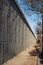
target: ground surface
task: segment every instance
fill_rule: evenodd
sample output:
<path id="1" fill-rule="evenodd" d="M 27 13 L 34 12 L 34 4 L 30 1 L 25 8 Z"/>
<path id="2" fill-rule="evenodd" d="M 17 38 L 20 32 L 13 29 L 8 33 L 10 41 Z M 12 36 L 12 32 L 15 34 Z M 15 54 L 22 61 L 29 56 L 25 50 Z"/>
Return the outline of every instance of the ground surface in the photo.
<path id="1" fill-rule="evenodd" d="M 37 65 L 37 55 L 35 55 L 33 50 L 35 50 L 35 48 L 34 45 L 31 46 L 23 51 L 11 59 L 6 62 L 3 65 Z M 32 51 L 33 51 L 33 52 Z M 32 54 L 33 53 L 33 54 Z"/>

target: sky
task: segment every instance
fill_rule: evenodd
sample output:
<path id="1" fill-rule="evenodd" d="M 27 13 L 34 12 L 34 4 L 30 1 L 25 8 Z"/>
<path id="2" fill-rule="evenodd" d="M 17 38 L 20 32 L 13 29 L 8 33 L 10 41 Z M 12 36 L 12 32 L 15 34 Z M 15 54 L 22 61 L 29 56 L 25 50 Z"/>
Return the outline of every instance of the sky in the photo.
<path id="1" fill-rule="evenodd" d="M 35 29 L 37 25 L 37 23 L 43 22 L 42 21 L 41 15 L 42 15 L 39 11 L 39 14 L 35 13 L 31 15 L 29 14 L 33 12 L 33 11 L 29 9 L 29 10 L 24 12 L 24 8 L 25 9 L 28 7 L 25 5 L 23 5 L 23 0 L 17 0 L 18 3 L 20 8 L 21 8 L 22 11 L 24 15 L 25 16 L 28 23 L 33 32 L 36 37 L 37 37 Z M 30 4 L 29 7 L 30 9 Z M 40 7 L 41 7 L 41 6 L 40 5 Z M 27 12 L 27 13 L 26 14 L 26 12 Z M 27 15 L 28 14 L 30 15 Z"/>

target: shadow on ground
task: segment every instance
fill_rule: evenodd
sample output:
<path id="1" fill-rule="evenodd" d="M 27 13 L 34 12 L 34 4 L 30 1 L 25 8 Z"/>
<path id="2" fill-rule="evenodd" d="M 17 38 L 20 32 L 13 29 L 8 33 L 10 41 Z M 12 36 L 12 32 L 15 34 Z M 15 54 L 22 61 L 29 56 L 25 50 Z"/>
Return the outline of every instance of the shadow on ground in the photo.
<path id="1" fill-rule="evenodd" d="M 37 51 L 37 46 L 33 46 L 35 49 L 28 53 L 32 56 L 37 56 L 38 50 Z"/>
<path id="2" fill-rule="evenodd" d="M 28 53 L 32 56 L 37 56 L 37 50 L 32 50 L 32 51 Z"/>

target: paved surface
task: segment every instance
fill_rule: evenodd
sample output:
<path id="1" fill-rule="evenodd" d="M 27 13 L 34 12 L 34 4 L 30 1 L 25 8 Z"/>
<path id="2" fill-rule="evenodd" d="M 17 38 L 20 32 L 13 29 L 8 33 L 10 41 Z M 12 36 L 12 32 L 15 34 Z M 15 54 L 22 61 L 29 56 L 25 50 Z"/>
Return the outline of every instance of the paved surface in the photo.
<path id="1" fill-rule="evenodd" d="M 35 48 L 33 44 L 32 46 L 31 46 L 20 53 L 14 57 L 3 64 L 4 65 L 37 65 L 37 55 L 34 54 L 36 54 L 36 50 L 34 53 Z M 33 51 L 34 52 L 32 52 L 32 51 Z M 33 56 L 32 54 L 33 53 Z"/>

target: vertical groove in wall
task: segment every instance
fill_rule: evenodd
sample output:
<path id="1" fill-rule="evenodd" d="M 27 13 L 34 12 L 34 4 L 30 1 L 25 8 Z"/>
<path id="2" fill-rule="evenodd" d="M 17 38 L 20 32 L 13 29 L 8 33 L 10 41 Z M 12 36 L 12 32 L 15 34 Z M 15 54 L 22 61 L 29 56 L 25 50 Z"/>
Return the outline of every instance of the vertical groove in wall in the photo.
<path id="1" fill-rule="evenodd" d="M 2 16 L 3 4 L 3 0 L 0 0 L 0 65 L 1 65 L 1 64 L 3 61 L 3 43 L 2 40 L 3 42 L 2 37 L 2 27 L 3 23 Z"/>

